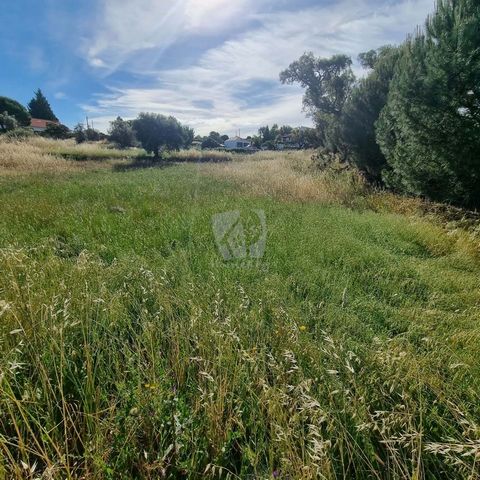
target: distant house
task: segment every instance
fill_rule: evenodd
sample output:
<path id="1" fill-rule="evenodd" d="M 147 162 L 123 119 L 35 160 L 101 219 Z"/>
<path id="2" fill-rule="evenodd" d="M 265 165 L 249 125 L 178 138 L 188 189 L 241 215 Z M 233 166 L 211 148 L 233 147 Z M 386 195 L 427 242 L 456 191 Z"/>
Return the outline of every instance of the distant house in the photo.
<path id="1" fill-rule="evenodd" d="M 250 150 L 252 149 L 252 145 L 250 141 L 246 139 L 242 139 L 242 138 L 238 136 L 234 136 L 236 137 L 230 138 L 224 142 L 225 149 L 228 150 Z"/>
<path id="2" fill-rule="evenodd" d="M 300 144 L 294 140 L 294 137 L 292 133 L 288 134 L 280 135 L 276 142 L 275 146 L 277 150 L 292 149 L 298 149 L 300 148 Z"/>
<path id="3" fill-rule="evenodd" d="M 34 132 L 39 133 L 44 132 L 49 124 L 59 125 L 60 123 L 59 122 L 41 119 L 32 118 L 31 121 L 30 126 Z"/>

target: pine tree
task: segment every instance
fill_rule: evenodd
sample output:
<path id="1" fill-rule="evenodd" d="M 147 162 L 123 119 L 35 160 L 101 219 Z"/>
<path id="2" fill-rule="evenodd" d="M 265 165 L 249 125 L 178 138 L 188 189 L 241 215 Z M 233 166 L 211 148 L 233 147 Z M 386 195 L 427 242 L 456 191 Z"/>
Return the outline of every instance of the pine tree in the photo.
<path id="1" fill-rule="evenodd" d="M 54 114 L 48 101 L 39 88 L 35 93 L 34 98 L 29 102 L 28 107 L 30 114 L 33 118 L 48 120 L 57 122 L 58 118 Z"/>
<path id="2" fill-rule="evenodd" d="M 433 15 L 428 18 L 425 31 L 420 31 L 405 44 L 391 84 L 388 101 L 377 124 L 377 139 L 390 167 L 384 175 L 385 180 L 388 185 L 406 193 L 425 196 L 433 200 L 449 202 L 469 207 L 480 207 L 480 107 L 480 5 L 477 0 L 440 0 Z"/>
<path id="3" fill-rule="evenodd" d="M 384 46 L 377 50 L 373 50 L 359 55 L 359 59 L 363 66 L 372 70 L 368 76 L 358 82 L 347 101 L 341 117 L 341 125 L 343 140 L 348 147 L 351 161 L 364 173 L 368 180 L 380 183 L 382 171 L 386 166 L 386 160 L 376 141 L 375 134 L 375 124 L 387 101 L 390 82 L 394 74 L 394 69 L 400 55 L 400 48 L 391 46 Z"/>

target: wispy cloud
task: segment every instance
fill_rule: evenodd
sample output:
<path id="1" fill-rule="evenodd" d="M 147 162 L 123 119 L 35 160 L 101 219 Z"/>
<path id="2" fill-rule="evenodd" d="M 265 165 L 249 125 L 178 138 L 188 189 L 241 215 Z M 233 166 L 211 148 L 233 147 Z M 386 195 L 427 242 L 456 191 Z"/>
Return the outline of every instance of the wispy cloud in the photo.
<path id="1" fill-rule="evenodd" d="M 252 0 L 168 0 L 102 0 L 97 22 L 92 22 L 93 39 L 89 37 L 83 44 L 83 49 L 91 66 L 105 68 L 109 73 L 122 66 L 128 68 L 127 62 L 139 52 L 149 49 L 151 65 L 153 59 L 158 59 L 165 50 L 176 41 L 191 35 L 211 35 L 225 31 L 246 22 L 255 4 Z M 264 0 L 258 0 L 257 5 Z"/>
<path id="2" fill-rule="evenodd" d="M 385 44 L 399 42 L 423 20 L 433 7 L 433 0 L 406 0 L 397 2 L 372 0 L 347 0 L 331 5 L 306 7 L 296 11 L 280 11 L 266 14 L 262 9 L 267 3 L 248 0 L 233 0 L 228 3 L 221 0 L 178 0 L 165 10 L 158 6 L 166 3 L 140 0 L 117 2 L 106 0 L 103 8 L 113 9 L 105 27 L 86 52 L 87 59 L 93 64 L 98 61 L 112 72 L 121 68 L 127 70 L 134 56 L 136 69 L 150 72 L 144 79 L 145 83 L 120 87 L 110 87 L 108 94 L 100 96 L 84 108 L 97 117 L 96 124 L 105 127 L 109 119 L 119 114 L 129 118 L 141 111 L 150 111 L 174 115 L 203 134 L 213 129 L 228 133 L 240 128 L 246 133 L 254 132 L 261 124 L 276 122 L 280 123 L 305 124 L 306 120 L 301 110 L 301 92 L 298 87 L 279 85 L 278 74 L 305 51 L 311 50 L 322 57 L 342 52 L 356 57 L 359 52 Z M 205 51 L 191 64 L 183 68 L 151 68 L 163 51 L 182 37 L 211 33 L 235 24 L 235 20 L 240 15 L 242 21 L 248 16 L 250 28 L 238 31 L 216 46 Z M 135 18 L 134 12 L 143 12 L 148 5 L 154 9 Z M 135 54 L 145 50 L 152 53 L 152 57 Z M 239 14 L 248 5 L 248 15 Z M 129 15 L 136 19 L 128 24 Z"/>

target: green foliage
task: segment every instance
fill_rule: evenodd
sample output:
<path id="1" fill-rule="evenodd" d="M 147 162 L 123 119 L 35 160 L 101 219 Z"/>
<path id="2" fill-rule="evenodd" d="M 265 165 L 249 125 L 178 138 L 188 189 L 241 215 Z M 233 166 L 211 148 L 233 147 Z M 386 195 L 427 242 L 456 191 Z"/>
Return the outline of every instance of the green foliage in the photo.
<path id="1" fill-rule="evenodd" d="M 355 78 L 351 68 L 352 63 L 351 58 L 345 55 L 335 55 L 330 58 L 317 58 L 311 53 L 306 53 L 298 60 L 294 62 L 284 71 L 280 73 L 280 82 L 289 84 L 298 83 L 306 89 L 303 101 L 304 108 L 314 118 L 324 146 L 334 152 L 346 153 L 346 148 L 342 140 L 340 120 L 346 100 L 347 100 L 354 85 Z"/>
<path id="2" fill-rule="evenodd" d="M 193 128 L 186 126 L 182 126 L 183 143 L 182 146 L 184 148 L 189 148 L 192 144 L 195 137 L 195 133 Z"/>
<path id="3" fill-rule="evenodd" d="M 308 128 L 303 127 L 299 128 L 293 128 L 290 134 L 292 142 L 299 145 L 300 148 L 305 149 L 311 148 L 315 148 L 320 146 L 318 135 L 318 131 L 314 128 Z"/>
<path id="4" fill-rule="evenodd" d="M 87 138 L 86 131 L 83 124 L 79 123 L 74 127 L 73 133 L 75 139 L 78 144 L 83 143 L 87 141 Z"/>
<path id="5" fill-rule="evenodd" d="M 216 138 L 212 138 L 211 136 L 202 141 L 201 146 L 202 149 L 213 149 L 217 148 L 222 147 L 223 143 L 220 137 L 220 143 Z"/>
<path id="6" fill-rule="evenodd" d="M 354 77 L 351 68 L 352 63 L 351 58 L 345 55 L 335 55 L 330 58 L 316 58 L 312 52 L 301 55 L 300 59 L 294 62 L 284 71 L 280 73 L 280 81 L 285 84 L 299 83 L 302 87 L 306 89 L 303 101 L 305 109 L 314 113 L 320 112 L 337 116 L 341 114 L 346 99 L 354 83 Z"/>
<path id="7" fill-rule="evenodd" d="M 70 137 L 70 130 L 66 125 L 60 124 L 48 123 L 46 129 L 42 134 L 42 136 L 55 139 L 66 139 Z"/>
<path id="8" fill-rule="evenodd" d="M 32 117 L 35 118 L 53 121 L 58 122 L 58 118 L 55 116 L 47 99 L 42 92 L 41 89 L 38 89 L 31 100 L 28 105 L 29 112 Z"/>
<path id="9" fill-rule="evenodd" d="M 173 150 L 177 150 L 192 143 L 194 137 L 194 133 L 192 129 L 181 125 L 179 121 L 172 116 L 168 117 L 159 114 L 149 113 L 141 113 L 133 122 L 133 126 L 137 138 L 140 142 L 143 148 L 149 153 L 153 153 L 158 158 L 160 149 Z"/>
<path id="10" fill-rule="evenodd" d="M 103 133 L 91 127 L 87 127 L 89 128 L 85 129 L 85 133 L 87 141 L 95 141 L 104 140 L 106 137 Z"/>
<path id="11" fill-rule="evenodd" d="M 376 50 L 372 50 L 365 52 L 363 52 L 358 55 L 358 59 L 363 68 L 370 69 L 374 69 L 376 64 L 378 60 L 379 52 Z"/>
<path id="12" fill-rule="evenodd" d="M 15 117 L 16 120 L 20 126 L 29 126 L 31 118 L 27 110 L 21 104 L 14 100 L 7 97 L 0 96 L 0 112 L 7 112 L 11 116 Z"/>
<path id="13" fill-rule="evenodd" d="M 341 119 L 341 125 L 343 141 L 348 147 L 350 159 L 366 176 L 371 182 L 380 182 L 382 172 L 386 166 L 386 160 L 376 140 L 375 124 L 387 101 L 390 82 L 394 73 L 394 69 L 400 55 L 400 48 L 396 47 L 386 46 L 375 51 L 373 50 L 359 55 L 360 62 L 367 68 L 373 69 L 368 76 L 358 82 L 346 103 Z"/>
<path id="14" fill-rule="evenodd" d="M 27 138 L 32 137 L 35 135 L 31 128 L 25 127 L 19 127 L 9 131 L 4 135 L 8 138 L 16 140 L 19 140 Z"/>
<path id="15" fill-rule="evenodd" d="M 120 148 L 124 148 L 133 147 L 136 141 L 135 134 L 132 126 L 130 122 L 123 120 L 119 115 L 114 121 L 110 122 L 109 135 L 111 143 L 112 142 Z"/>
<path id="16" fill-rule="evenodd" d="M 212 139 L 215 142 L 220 145 L 223 144 L 222 136 L 218 132 L 214 131 L 211 131 L 209 134 L 208 138 Z"/>
<path id="17" fill-rule="evenodd" d="M 0 113 L 0 133 L 8 132 L 9 131 L 13 130 L 18 127 L 18 123 L 15 117 L 11 115 L 6 111 L 2 112 L 4 113 Z"/>
<path id="18" fill-rule="evenodd" d="M 280 132 L 280 130 L 277 124 L 275 124 L 270 127 L 267 125 L 259 128 L 258 133 L 258 140 L 259 146 L 264 144 L 268 144 L 273 146 L 276 139 Z"/>
<path id="19" fill-rule="evenodd" d="M 438 4 L 434 13 L 427 21 L 425 32 L 419 32 L 407 41 L 390 87 L 388 102 L 378 122 L 377 139 L 388 162 L 390 169 L 383 174 L 387 185 L 404 193 L 425 196 L 433 200 L 449 202 L 470 207 L 480 207 L 480 6 L 476 0 L 442 0 Z"/>

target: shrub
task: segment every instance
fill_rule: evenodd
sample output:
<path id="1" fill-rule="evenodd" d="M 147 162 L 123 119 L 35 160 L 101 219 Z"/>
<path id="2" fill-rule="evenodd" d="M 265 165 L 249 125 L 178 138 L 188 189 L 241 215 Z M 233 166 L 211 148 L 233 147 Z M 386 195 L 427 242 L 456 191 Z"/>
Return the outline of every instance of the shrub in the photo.
<path id="1" fill-rule="evenodd" d="M 78 144 L 83 143 L 87 140 L 87 136 L 83 124 L 80 123 L 75 126 L 73 131 L 75 140 Z"/>
<path id="2" fill-rule="evenodd" d="M 213 138 L 211 137 L 209 137 L 203 141 L 201 145 L 201 148 L 204 149 L 213 149 L 222 147 L 223 145 Z"/>
<path id="3" fill-rule="evenodd" d="M 7 111 L 6 111 L 0 114 L 0 131 L 1 133 L 6 132 L 13 130 L 18 127 L 18 123 L 14 116 L 9 115 Z"/>
<path id="4" fill-rule="evenodd" d="M 87 142 L 88 141 L 98 141 L 106 139 L 106 135 L 91 127 L 87 127 L 87 129 L 85 129 L 85 134 Z"/>
<path id="5" fill-rule="evenodd" d="M 66 126 L 62 124 L 55 124 L 51 123 L 53 124 L 48 124 L 45 131 L 44 131 L 42 135 L 49 138 L 60 139 L 66 139 L 70 137 L 70 129 Z"/>
<path id="6" fill-rule="evenodd" d="M 8 131 L 5 135 L 6 137 L 12 139 L 22 139 L 32 137 L 35 135 L 33 131 L 29 128 L 25 127 L 21 127 Z"/>

